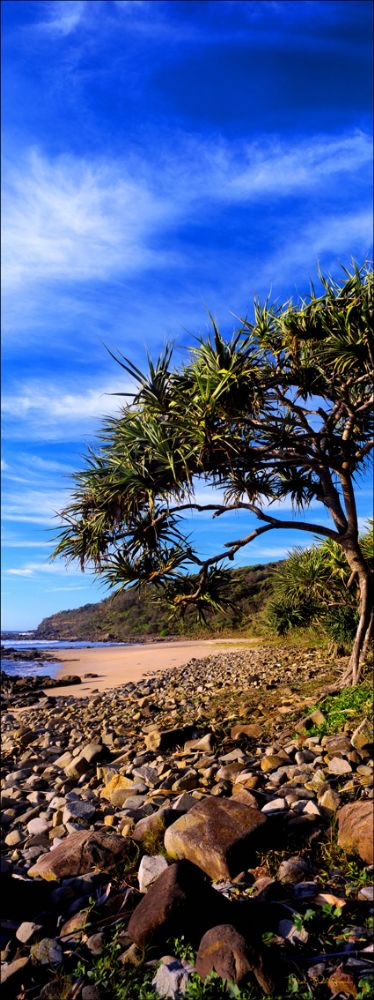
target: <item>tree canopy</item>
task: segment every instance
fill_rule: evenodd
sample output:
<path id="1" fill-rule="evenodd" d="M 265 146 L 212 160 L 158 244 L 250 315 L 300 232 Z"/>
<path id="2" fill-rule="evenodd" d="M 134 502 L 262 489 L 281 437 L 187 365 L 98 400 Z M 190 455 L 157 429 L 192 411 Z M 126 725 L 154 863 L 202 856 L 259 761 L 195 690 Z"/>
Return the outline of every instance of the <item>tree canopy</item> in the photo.
<path id="1" fill-rule="evenodd" d="M 372 324 L 373 273 L 367 265 L 345 272 L 341 282 L 321 276 L 321 295 L 312 286 L 310 295 L 295 305 L 291 299 L 281 306 L 255 301 L 253 323 L 245 316 L 229 341 L 222 336 L 213 318 L 211 337 L 197 341 L 184 364 L 175 366 L 170 346 L 144 373 L 120 353 L 115 359 L 134 381 L 134 391 L 118 416 L 105 420 L 97 447 L 89 452 L 84 469 L 76 474 L 76 487 L 70 503 L 62 513 L 64 525 L 54 554 L 80 560 L 82 567 L 89 564 L 112 586 L 123 587 L 151 582 L 163 587 L 174 609 L 182 610 L 193 603 L 202 613 L 228 599 L 225 562 L 263 533 L 286 528 L 305 531 L 340 544 L 360 589 L 360 621 L 351 660 L 352 678 L 356 681 L 372 624 L 373 612 L 369 570 L 359 543 L 355 485 L 374 444 L 372 415 L 374 359 Z M 183 514 L 192 511 L 211 511 L 214 519 L 234 510 L 253 513 L 259 522 L 250 532 L 225 544 L 213 556 L 202 560 L 184 529 Z M 272 503 L 286 500 L 300 511 L 319 504 L 331 521 L 273 516 Z M 202 504 L 196 499 L 196 487 L 203 482 L 223 491 L 216 503 Z"/>

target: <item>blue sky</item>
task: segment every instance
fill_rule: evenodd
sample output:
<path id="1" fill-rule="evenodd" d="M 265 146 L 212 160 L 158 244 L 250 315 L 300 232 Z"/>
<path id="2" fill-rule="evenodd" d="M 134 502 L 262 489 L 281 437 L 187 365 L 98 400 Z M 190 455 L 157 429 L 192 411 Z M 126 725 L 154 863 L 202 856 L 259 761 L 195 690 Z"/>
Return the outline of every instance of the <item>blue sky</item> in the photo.
<path id="1" fill-rule="evenodd" d="M 365 0 L 150 0 L 3 0 L 3 218 L 4 222 L 3 299 L 3 540 L 4 628 L 31 628 L 50 613 L 100 599 L 105 593 L 100 582 L 74 568 L 49 562 L 56 513 L 68 495 L 71 472 L 77 468 L 103 417 L 119 405 L 112 392 L 125 390 L 122 374 L 105 351 L 104 343 L 143 363 L 146 350 L 156 355 L 167 338 L 175 340 L 178 359 L 191 338 L 208 330 L 207 310 L 211 310 L 225 333 L 236 325 L 232 315 L 246 312 L 255 295 L 285 298 L 303 293 L 320 260 L 323 268 L 337 274 L 341 263 L 370 255 L 372 222 L 371 193 L 371 4 Z M 277 532 L 257 541 L 241 555 L 242 564 L 282 557 L 292 544 L 308 544 L 310 535 Z M 190 523 L 202 552 L 214 552 L 220 529 L 220 543 L 237 535 L 238 518 Z M 370 483 L 360 483 L 359 505 L 362 522 L 370 513 Z"/>

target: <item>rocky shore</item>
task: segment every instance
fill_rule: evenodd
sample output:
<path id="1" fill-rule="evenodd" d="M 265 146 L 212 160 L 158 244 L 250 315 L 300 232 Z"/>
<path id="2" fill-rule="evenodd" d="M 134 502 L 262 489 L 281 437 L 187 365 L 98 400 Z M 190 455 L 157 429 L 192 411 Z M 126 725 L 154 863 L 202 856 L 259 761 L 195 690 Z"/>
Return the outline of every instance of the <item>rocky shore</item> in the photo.
<path id="1" fill-rule="evenodd" d="M 9 704 L 14 708 L 30 706 L 39 702 L 40 696 L 49 688 L 56 688 L 81 684 L 82 680 L 80 676 L 76 675 L 66 675 L 63 679 L 59 680 L 48 675 L 31 675 L 27 676 L 15 675 L 9 675 L 0 670 L 0 684 L 2 705 L 3 711 Z M 53 704 L 54 699 L 49 697 L 49 706 Z"/>
<path id="2" fill-rule="evenodd" d="M 367 995 L 373 955 L 370 933 L 373 921 L 372 736 L 367 716 L 348 708 L 339 731 L 330 726 L 321 693 L 336 669 L 314 650 L 264 648 L 220 653 L 86 699 L 47 696 L 41 689 L 37 704 L 26 705 L 20 714 L 16 685 L 7 693 L 2 718 L 2 850 L 1 875 L 4 918 L 1 925 L 2 998 L 45 1000 L 144 1000 L 153 997 L 218 998 L 229 995 L 254 1000 L 264 994 L 279 998 L 295 995 L 320 998 Z"/>
<path id="3" fill-rule="evenodd" d="M 55 661 L 56 657 L 50 653 L 39 648 L 19 649 L 12 647 L 6 647 L 1 645 L 1 660 L 34 662 L 35 661 Z"/>

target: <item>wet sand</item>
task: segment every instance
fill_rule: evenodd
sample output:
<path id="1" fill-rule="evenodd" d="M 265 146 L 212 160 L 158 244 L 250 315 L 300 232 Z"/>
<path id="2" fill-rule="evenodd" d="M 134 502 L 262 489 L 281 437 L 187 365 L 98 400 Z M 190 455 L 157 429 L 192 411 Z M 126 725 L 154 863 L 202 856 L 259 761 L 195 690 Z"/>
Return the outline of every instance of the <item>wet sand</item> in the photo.
<path id="1" fill-rule="evenodd" d="M 136 682 L 146 674 L 181 666 L 194 657 L 199 658 L 206 657 L 228 643 L 240 648 L 240 640 L 184 640 L 169 642 L 158 642 L 141 645 L 101 648 L 58 650 L 58 658 L 63 664 L 56 675 L 59 680 L 68 674 L 82 676 L 82 684 L 48 689 L 48 693 L 56 696 L 71 695 L 82 697 L 90 695 L 94 690 L 102 692 L 130 681 Z M 84 674 L 91 672 L 98 675 L 94 678 L 84 678 Z"/>

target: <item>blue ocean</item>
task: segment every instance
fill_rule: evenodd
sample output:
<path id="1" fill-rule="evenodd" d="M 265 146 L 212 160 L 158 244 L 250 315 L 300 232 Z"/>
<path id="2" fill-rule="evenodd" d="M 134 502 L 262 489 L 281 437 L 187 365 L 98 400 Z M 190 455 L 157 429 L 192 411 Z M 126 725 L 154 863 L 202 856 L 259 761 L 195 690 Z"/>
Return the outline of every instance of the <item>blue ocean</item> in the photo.
<path id="1" fill-rule="evenodd" d="M 111 642 L 70 641 L 66 640 L 60 641 L 49 640 L 45 641 L 32 639 L 32 633 L 25 633 L 22 639 L 11 639 L 7 632 L 7 639 L 1 639 L 1 645 L 6 648 L 11 648 L 17 650 L 37 649 L 41 651 L 45 651 L 50 654 L 58 650 L 126 646 L 130 643 Z M 61 665 L 58 661 L 48 660 L 27 661 L 20 659 L 7 660 L 1 657 L 1 670 L 10 675 L 33 676 L 44 674 L 54 677 Z M 72 663 L 72 674 L 74 669 Z"/>

